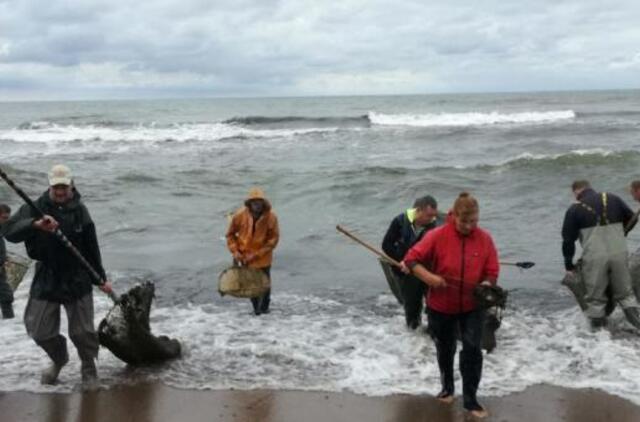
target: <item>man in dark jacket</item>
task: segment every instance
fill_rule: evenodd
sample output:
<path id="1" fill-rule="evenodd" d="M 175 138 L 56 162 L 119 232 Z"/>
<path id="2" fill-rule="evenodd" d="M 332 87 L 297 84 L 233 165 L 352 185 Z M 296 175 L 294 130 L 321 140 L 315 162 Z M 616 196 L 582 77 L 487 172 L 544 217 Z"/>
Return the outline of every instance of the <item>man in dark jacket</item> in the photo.
<path id="1" fill-rule="evenodd" d="M 7 258 L 6 249 L 1 229 L 3 224 L 9 219 L 11 210 L 9 206 L 5 204 L 0 204 L 0 306 L 2 313 L 2 318 L 7 319 L 14 318 L 13 306 L 12 305 L 14 299 L 13 295 L 13 291 L 7 280 L 5 265 Z"/>
<path id="2" fill-rule="evenodd" d="M 633 212 L 622 199 L 615 195 L 606 192 L 598 193 L 594 191 L 587 180 L 578 180 L 573 183 L 572 190 L 577 202 L 571 205 L 566 213 L 562 229 L 562 249 L 566 270 L 570 276 L 577 270 L 573 262 L 576 240 L 580 240 L 582 248 L 582 264 L 580 269 L 586 290 L 585 299 L 586 306 L 585 313 L 593 328 L 598 328 L 606 325 L 605 309 L 608 299 L 605 291 L 610 288 L 614 300 L 619 303 L 630 323 L 640 329 L 640 320 L 639 305 L 632 290 L 630 273 L 628 267 L 628 253 L 624 229 L 633 217 Z"/>
<path id="3" fill-rule="evenodd" d="M 423 237 L 425 233 L 443 223 L 443 219 L 438 213 L 436 200 L 431 196 L 424 196 L 416 200 L 413 207 L 400 214 L 393 219 L 383 239 L 382 248 L 387 255 L 397 261 L 402 261 L 407 251 Z M 406 323 L 409 328 L 416 329 L 421 323 L 421 312 L 423 307 L 422 303 L 426 287 L 423 282 L 411 275 L 405 274 L 394 268 L 394 273 L 400 278 L 402 285 L 401 289 L 405 314 Z"/>
<path id="4" fill-rule="evenodd" d="M 65 165 L 55 165 L 49 173 L 49 189 L 34 203 L 45 215 L 40 219 L 28 205 L 24 205 L 8 221 L 4 230 L 6 239 L 12 242 L 24 242 L 29 257 L 37 261 L 24 318 L 27 332 L 52 360 L 52 364 L 42 373 L 41 382 L 45 384 L 54 384 L 62 367 L 69 361 L 65 337 L 60 334 L 60 305 L 64 306 L 67 315 L 69 336 L 76 347 L 81 361 L 81 372 L 83 383 L 93 383 L 98 379 L 95 363 L 99 345 L 94 323 L 92 284 L 96 284 L 106 293 L 111 292 L 111 283 L 94 280 L 80 262 L 60 241 L 53 233 L 59 228 L 100 275 L 102 280 L 106 280 L 97 239 L 95 227 L 88 210 L 81 201 L 80 195 L 73 187 L 71 171 Z"/>

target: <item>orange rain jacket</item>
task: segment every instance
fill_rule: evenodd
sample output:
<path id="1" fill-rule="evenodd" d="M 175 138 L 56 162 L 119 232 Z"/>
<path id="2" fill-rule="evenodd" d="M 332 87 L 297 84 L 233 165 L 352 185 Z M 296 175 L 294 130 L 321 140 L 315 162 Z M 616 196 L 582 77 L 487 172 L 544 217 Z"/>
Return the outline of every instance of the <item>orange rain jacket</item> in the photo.
<path id="1" fill-rule="evenodd" d="M 272 262 L 273 249 L 276 247 L 279 239 L 279 230 L 277 217 L 272 210 L 270 202 L 265 197 L 263 192 L 259 189 L 253 188 L 245 202 L 245 206 L 238 210 L 233 216 L 226 234 L 228 248 L 232 254 L 239 252 L 243 254 L 252 253 L 257 257 L 252 261 L 247 265 L 252 268 L 262 268 L 269 267 Z M 263 199 L 265 203 L 265 208 L 262 214 L 255 222 L 251 213 L 248 207 L 248 202 L 252 199 Z"/>

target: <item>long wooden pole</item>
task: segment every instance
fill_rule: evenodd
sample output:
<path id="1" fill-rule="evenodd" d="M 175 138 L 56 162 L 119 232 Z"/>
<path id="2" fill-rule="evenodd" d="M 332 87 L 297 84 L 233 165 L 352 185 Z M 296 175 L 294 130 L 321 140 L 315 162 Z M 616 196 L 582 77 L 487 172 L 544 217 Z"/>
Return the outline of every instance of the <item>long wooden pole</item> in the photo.
<path id="1" fill-rule="evenodd" d="M 382 251 L 379 250 L 368 243 L 358 238 L 340 225 L 337 225 L 336 228 L 337 230 L 356 242 L 360 244 L 390 264 L 400 268 L 401 266 L 399 262 L 390 257 Z"/>

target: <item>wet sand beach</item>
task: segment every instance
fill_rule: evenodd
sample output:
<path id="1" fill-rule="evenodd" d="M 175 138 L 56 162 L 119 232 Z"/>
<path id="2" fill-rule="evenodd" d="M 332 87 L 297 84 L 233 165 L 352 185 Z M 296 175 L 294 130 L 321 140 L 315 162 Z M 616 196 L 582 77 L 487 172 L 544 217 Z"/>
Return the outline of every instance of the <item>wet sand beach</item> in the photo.
<path id="1" fill-rule="evenodd" d="M 1 421 L 6 422 L 31 421 L 62 422 L 72 421 L 93 422 L 133 421 L 176 422 L 216 421 L 251 422 L 257 421 L 274 422 L 302 421 L 309 422 L 348 421 L 364 421 L 441 422 L 474 420 L 462 411 L 460 396 L 453 405 L 440 404 L 431 396 L 397 395 L 382 397 L 370 397 L 346 393 L 335 393 L 267 390 L 241 391 L 236 390 L 212 391 L 179 390 L 160 384 L 143 384 L 134 386 L 123 386 L 95 392 L 64 394 L 41 394 L 17 392 L 0 393 Z M 630 422 L 640 420 L 640 407 L 624 399 L 591 389 L 574 390 L 539 384 L 522 392 L 502 397 L 488 397 L 483 400 L 491 412 L 490 421 L 598 422 L 605 421 Z"/>

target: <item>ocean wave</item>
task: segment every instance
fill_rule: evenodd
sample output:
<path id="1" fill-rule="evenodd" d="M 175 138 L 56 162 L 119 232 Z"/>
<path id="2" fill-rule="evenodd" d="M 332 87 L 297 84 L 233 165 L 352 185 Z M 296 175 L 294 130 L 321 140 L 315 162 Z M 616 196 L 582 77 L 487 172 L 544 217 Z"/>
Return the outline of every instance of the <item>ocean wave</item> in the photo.
<path id="1" fill-rule="evenodd" d="M 592 149 L 578 149 L 563 153 L 551 154 L 536 154 L 528 152 L 524 152 L 499 162 L 489 163 L 474 163 L 451 165 L 444 165 L 437 163 L 431 166 L 406 167 L 377 165 L 371 166 L 365 166 L 336 171 L 332 177 L 337 181 L 340 186 L 349 185 L 356 185 L 370 179 L 383 180 L 390 178 L 401 178 L 418 176 L 428 172 L 466 172 L 477 170 L 484 172 L 491 172 L 508 170 L 533 169 L 551 170 L 555 168 L 563 168 L 569 166 L 611 166 L 615 167 L 627 164 L 633 165 L 640 162 L 640 151 L 630 150 L 610 150 L 602 148 L 594 148 Z"/>
<path id="2" fill-rule="evenodd" d="M 635 117 L 640 116 L 640 110 L 609 110 L 605 111 L 593 111 L 577 112 L 576 115 L 578 118 L 587 117 L 601 117 L 605 116 L 610 117 Z"/>
<path id="3" fill-rule="evenodd" d="M 548 154 L 535 154 L 527 152 L 522 153 L 495 166 L 484 166 L 494 168 L 515 168 L 537 166 L 558 166 L 562 167 L 574 165 L 617 165 L 636 162 L 640 157 L 640 152 L 633 150 L 621 150 L 617 151 L 600 148 L 594 148 L 592 149 L 577 149 L 566 153 Z"/>
<path id="4" fill-rule="evenodd" d="M 101 119 L 96 119 L 89 121 L 78 121 L 80 118 L 70 117 L 59 119 L 32 121 L 24 122 L 17 126 L 17 129 L 26 131 L 33 130 L 35 131 L 40 130 L 53 129 L 66 126 L 71 126 L 70 121 L 77 127 L 106 128 L 120 128 L 140 126 L 147 126 L 152 127 L 156 125 L 152 123 L 147 125 L 136 124 L 129 122 L 105 120 Z"/>
<path id="5" fill-rule="evenodd" d="M 318 125 L 322 126 L 329 125 L 340 127 L 357 125 L 362 126 L 367 126 L 371 123 L 366 115 L 351 117 L 316 117 L 294 116 L 268 117 L 270 116 L 256 116 L 236 117 L 223 121 L 223 123 L 237 125 L 251 126 L 254 125 L 280 125 L 295 124 Z"/>
<path id="6" fill-rule="evenodd" d="M 336 127 L 321 127 L 278 129 L 252 129 L 225 123 L 211 123 L 177 124 L 169 126 L 141 125 L 123 127 L 116 125 L 62 125 L 47 121 L 25 123 L 18 128 L 0 131 L 0 140 L 19 142 L 54 143 L 59 142 L 94 141 L 119 142 L 155 142 L 174 141 L 178 142 L 197 141 L 216 141 L 226 139 L 268 138 L 289 137 L 314 133 L 333 132 L 340 129 Z"/>
<path id="7" fill-rule="evenodd" d="M 559 121 L 575 119 L 577 114 L 572 110 L 561 110 L 557 111 L 550 111 L 510 113 L 503 114 L 498 112 L 482 113 L 478 112 L 452 113 L 412 114 L 385 114 L 374 112 L 369 112 L 368 116 L 371 123 L 375 125 L 396 126 L 429 127 L 456 126 L 481 126 L 501 124 L 524 124 L 551 123 Z"/>

